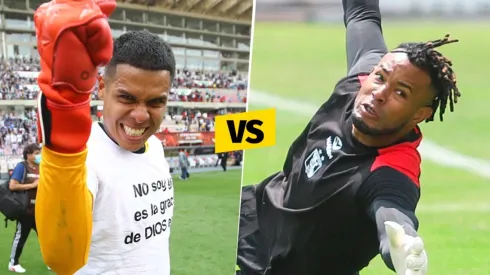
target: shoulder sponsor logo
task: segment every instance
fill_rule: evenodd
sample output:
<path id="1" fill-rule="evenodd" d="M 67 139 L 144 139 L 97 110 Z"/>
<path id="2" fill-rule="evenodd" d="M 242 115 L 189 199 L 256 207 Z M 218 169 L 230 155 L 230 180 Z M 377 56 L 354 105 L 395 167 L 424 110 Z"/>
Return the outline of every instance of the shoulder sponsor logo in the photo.
<path id="1" fill-rule="evenodd" d="M 333 158 L 333 154 L 334 152 L 339 150 L 342 149 L 343 143 L 342 145 L 342 140 L 337 136 L 334 137 L 334 138 L 331 136 L 326 139 L 326 150 L 328 158 L 331 159 Z"/>
<path id="2" fill-rule="evenodd" d="M 321 149 L 317 148 L 307 157 L 304 164 L 305 166 L 305 171 L 307 178 L 311 178 L 323 165 L 323 162 L 325 158 Z"/>

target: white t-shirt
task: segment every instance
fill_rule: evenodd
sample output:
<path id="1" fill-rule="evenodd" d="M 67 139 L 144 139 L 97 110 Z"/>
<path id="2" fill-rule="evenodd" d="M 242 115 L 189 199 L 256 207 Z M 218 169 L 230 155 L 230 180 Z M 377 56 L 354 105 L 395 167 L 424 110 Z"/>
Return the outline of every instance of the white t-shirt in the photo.
<path id="1" fill-rule="evenodd" d="M 127 151 L 116 145 L 97 122 L 93 124 L 91 136 L 87 144 L 88 150 L 87 165 L 88 175 L 87 184 L 94 197 L 93 220 L 93 228 L 88 264 L 78 271 L 75 275 L 170 275 L 169 241 L 171 222 L 173 216 L 174 196 L 173 182 L 167 162 L 160 142 L 154 135 L 147 141 L 147 149 L 145 153 L 138 154 Z"/>

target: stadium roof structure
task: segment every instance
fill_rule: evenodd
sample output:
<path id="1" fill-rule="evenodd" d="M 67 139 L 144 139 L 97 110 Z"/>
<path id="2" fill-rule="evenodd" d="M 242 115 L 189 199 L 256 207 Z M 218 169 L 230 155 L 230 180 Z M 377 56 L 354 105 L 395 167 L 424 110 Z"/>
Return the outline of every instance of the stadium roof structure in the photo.
<path id="1" fill-rule="evenodd" d="M 197 16 L 201 16 L 214 19 L 222 20 L 239 21 L 246 22 L 250 24 L 252 20 L 253 6 L 253 0 L 118 0 L 118 2 L 143 5 L 149 7 L 179 13 Z"/>

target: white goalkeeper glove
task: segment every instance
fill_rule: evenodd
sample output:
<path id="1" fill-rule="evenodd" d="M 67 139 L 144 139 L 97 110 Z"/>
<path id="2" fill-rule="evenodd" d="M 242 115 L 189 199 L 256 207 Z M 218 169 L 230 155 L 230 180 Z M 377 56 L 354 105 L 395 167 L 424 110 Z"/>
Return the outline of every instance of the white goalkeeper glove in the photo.
<path id="1" fill-rule="evenodd" d="M 405 231 L 401 225 L 395 222 L 387 221 L 385 224 L 385 228 L 389 241 L 391 259 L 397 275 L 424 275 L 427 273 L 428 265 L 428 259 L 424 247 L 424 243 L 420 237 L 413 237 L 405 234 Z"/>

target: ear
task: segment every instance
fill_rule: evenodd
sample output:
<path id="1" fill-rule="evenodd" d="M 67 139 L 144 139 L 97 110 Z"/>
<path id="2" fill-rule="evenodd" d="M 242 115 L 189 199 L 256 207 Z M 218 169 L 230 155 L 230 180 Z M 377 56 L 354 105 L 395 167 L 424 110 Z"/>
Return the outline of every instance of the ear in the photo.
<path id="1" fill-rule="evenodd" d="M 430 117 L 432 115 L 433 111 L 431 107 L 421 107 L 416 113 L 412 120 L 415 124 L 418 124 Z"/>
<path id="2" fill-rule="evenodd" d="M 98 89 L 99 89 L 98 93 L 98 97 L 102 100 L 104 99 L 104 97 L 106 85 L 103 75 L 99 75 L 98 78 Z"/>

